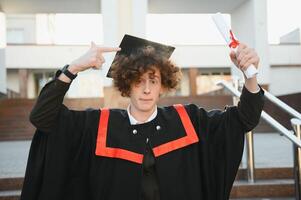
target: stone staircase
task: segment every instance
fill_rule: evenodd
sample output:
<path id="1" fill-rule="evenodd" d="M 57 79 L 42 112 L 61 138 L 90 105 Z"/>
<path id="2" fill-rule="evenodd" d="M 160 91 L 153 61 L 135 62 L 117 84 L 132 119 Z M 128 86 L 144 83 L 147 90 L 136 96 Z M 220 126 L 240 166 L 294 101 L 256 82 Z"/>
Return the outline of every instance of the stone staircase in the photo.
<path id="1" fill-rule="evenodd" d="M 247 180 L 246 169 L 240 169 L 237 175 L 237 177 L 231 192 L 231 199 L 239 199 L 262 198 L 266 199 L 281 198 L 294 198 L 294 189 L 293 168 L 260 168 L 255 170 L 255 182 L 250 184 Z"/>
<path id="2" fill-rule="evenodd" d="M 246 170 L 241 168 L 238 173 L 237 178 L 232 189 L 231 195 L 231 199 L 236 200 L 259 199 L 276 199 L 294 199 L 294 189 L 293 170 L 290 168 L 268 168 L 264 169 L 256 169 L 256 179 L 255 183 L 248 183 L 245 176 Z M 0 178 L 0 200 L 15 200 L 19 199 L 21 192 L 23 180 L 21 177 L 17 178 Z"/>
<path id="3" fill-rule="evenodd" d="M 0 101 L 0 141 L 29 139 L 31 138 L 34 131 L 34 127 L 29 123 L 29 119 L 28 117 L 34 103 L 34 100 L 24 99 L 3 99 L 1 100 Z"/>
<path id="4" fill-rule="evenodd" d="M 23 181 L 23 178 L 0 178 L 0 200 L 18 200 L 20 197 Z"/>

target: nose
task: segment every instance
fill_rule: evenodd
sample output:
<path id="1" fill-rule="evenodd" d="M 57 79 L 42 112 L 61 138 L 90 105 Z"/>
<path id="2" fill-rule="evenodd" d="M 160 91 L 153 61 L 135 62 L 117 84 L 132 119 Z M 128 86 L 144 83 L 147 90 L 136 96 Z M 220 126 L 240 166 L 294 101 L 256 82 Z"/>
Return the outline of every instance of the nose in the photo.
<path id="1" fill-rule="evenodd" d="M 149 81 L 146 81 L 143 92 L 145 93 L 143 94 L 149 94 L 150 92 L 150 88 Z"/>

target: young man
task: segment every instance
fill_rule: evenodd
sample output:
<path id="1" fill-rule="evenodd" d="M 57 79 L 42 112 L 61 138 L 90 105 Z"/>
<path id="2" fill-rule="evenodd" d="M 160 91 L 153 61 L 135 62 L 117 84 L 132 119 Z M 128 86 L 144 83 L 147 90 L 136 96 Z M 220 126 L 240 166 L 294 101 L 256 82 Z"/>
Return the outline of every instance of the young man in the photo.
<path id="1" fill-rule="evenodd" d="M 56 78 L 48 83 L 44 87 L 30 116 L 31 122 L 37 129 L 32 142 L 21 199 L 26 200 L 43 200 L 50 199 L 63 200 L 68 199 L 79 200 L 83 199 L 96 200 L 136 199 L 143 200 L 173 199 L 202 200 L 228 199 L 242 155 L 244 140 L 244 133 L 254 128 L 258 123 L 263 106 L 263 90 L 258 86 L 256 77 L 246 80 L 238 106 L 229 107 L 224 110 L 217 110 L 207 111 L 196 105 L 176 105 L 164 107 L 157 107 L 157 102 L 161 94 L 175 88 L 180 80 L 180 69 L 168 60 L 172 50 L 164 53 L 165 46 L 137 38 L 126 36 L 130 43 L 122 43 L 121 49 L 98 47 L 93 44 L 88 52 L 74 61 L 67 67 L 57 73 Z M 130 97 L 130 103 L 127 110 L 117 109 L 109 109 L 77 111 L 70 110 L 62 104 L 63 98 L 76 74 L 92 67 L 100 68 L 104 61 L 102 54 L 110 51 L 118 51 L 108 75 L 113 78 L 115 87 L 120 91 L 122 95 Z M 256 53 L 245 45 L 240 44 L 237 54 L 230 54 L 232 60 L 240 69 L 245 70 L 251 63 L 258 68 L 259 59 Z M 135 43 L 142 44 L 135 47 Z"/>

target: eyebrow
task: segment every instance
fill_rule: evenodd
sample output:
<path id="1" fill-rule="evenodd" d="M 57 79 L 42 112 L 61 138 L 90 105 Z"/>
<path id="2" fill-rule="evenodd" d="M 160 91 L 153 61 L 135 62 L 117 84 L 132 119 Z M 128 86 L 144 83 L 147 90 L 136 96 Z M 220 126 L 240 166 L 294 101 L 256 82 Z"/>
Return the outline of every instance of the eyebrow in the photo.
<path id="1" fill-rule="evenodd" d="M 152 72 L 148 73 L 148 76 L 151 78 L 159 78 L 159 76 L 154 73 L 150 73 Z"/>
<path id="2" fill-rule="evenodd" d="M 149 77 L 152 78 L 158 78 L 159 80 L 159 76 L 154 74 L 149 74 Z"/>

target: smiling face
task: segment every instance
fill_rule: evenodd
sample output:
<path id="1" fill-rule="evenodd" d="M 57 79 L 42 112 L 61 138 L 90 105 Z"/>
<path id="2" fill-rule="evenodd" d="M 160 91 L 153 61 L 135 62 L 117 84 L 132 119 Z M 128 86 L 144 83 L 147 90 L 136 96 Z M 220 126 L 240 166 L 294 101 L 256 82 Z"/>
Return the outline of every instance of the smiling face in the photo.
<path id="1" fill-rule="evenodd" d="M 155 108 L 160 96 L 164 91 L 164 89 L 161 83 L 161 78 L 160 71 L 155 67 L 153 67 L 152 70 L 149 70 L 142 75 L 139 80 L 138 80 L 131 85 L 130 96 L 130 100 L 131 108 L 134 112 L 138 112 L 149 113 L 153 112 Z"/>

